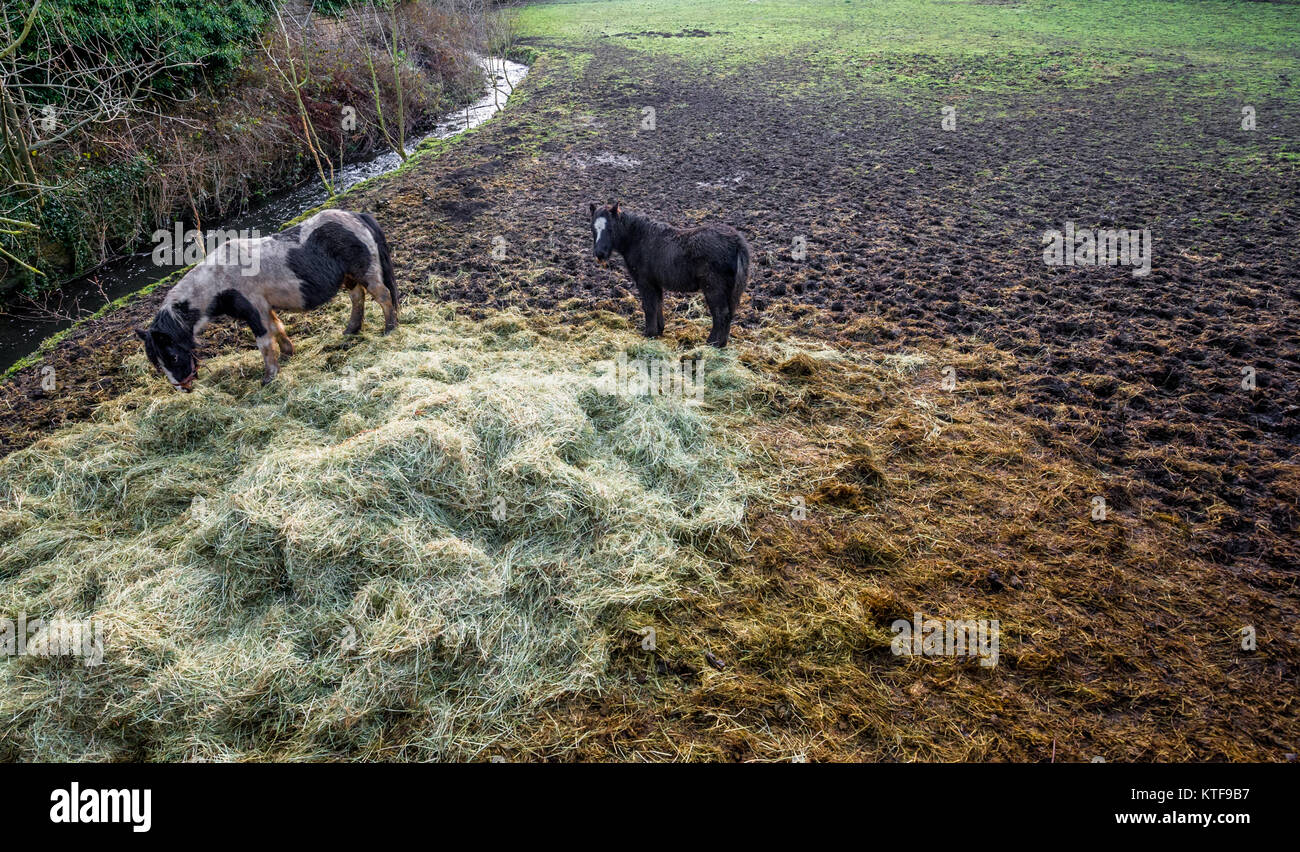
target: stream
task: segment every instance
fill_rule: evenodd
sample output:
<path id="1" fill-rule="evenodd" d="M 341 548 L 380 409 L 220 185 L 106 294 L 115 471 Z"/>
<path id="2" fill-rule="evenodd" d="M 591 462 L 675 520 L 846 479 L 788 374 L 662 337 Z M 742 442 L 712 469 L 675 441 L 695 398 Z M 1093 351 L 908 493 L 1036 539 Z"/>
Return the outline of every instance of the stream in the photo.
<path id="1" fill-rule="evenodd" d="M 0 372 L 37 349 L 45 338 L 72 325 L 112 301 L 142 289 L 175 271 L 175 266 L 154 264 L 152 245 L 144 251 L 114 260 L 61 285 L 65 317 L 32 316 L 21 305 L 16 313 L 0 313 Z M 431 131 L 406 140 L 408 153 L 428 139 L 446 139 L 483 123 L 503 108 L 512 90 L 528 74 L 528 66 L 498 57 L 485 57 L 478 60 L 485 73 L 485 94 L 478 100 L 440 118 Z M 329 196 L 317 178 L 257 201 L 242 212 L 205 230 L 255 230 L 266 235 L 280 230 L 283 223 L 326 201 Z M 334 172 L 335 193 L 341 193 L 364 180 L 392 171 L 402 163 L 398 153 L 390 151 L 373 158 L 342 167 Z"/>

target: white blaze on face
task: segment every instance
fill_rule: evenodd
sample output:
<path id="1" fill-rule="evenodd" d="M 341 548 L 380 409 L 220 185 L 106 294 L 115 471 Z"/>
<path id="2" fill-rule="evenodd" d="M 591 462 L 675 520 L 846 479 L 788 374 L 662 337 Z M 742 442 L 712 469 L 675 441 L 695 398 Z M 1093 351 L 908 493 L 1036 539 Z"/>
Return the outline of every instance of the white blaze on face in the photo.
<path id="1" fill-rule="evenodd" d="M 596 234 L 595 240 L 598 245 L 602 234 L 607 225 L 607 220 L 603 216 L 596 219 L 593 224 Z"/>

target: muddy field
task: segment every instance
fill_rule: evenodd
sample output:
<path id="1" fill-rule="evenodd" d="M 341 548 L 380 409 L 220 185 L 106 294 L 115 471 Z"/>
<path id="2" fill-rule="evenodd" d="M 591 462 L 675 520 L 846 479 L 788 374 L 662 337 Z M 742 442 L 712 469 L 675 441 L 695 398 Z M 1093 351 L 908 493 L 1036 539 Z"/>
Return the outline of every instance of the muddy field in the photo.
<path id="1" fill-rule="evenodd" d="M 1300 468 L 1300 313 L 1296 284 L 1300 169 L 1269 140 L 1300 137 L 1300 111 L 1291 99 L 1256 102 L 1262 132 L 1242 133 L 1240 100 L 1208 94 L 1179 99 L 1180 75 L 1132 72 L 1122 85 L 1079 89 L 1044 73 L 1034 90 L 889 94 L 862 83 L 870 69 L 849 60 L 812 74 L 809 55 L 715 68 L 632 43 L 656 38 L 707 42 L 723 33 L 686 26 L 671 32 L 616 25 L 570 38 L 524 33 L 519 46 L 537 52 L 531 76 L 504 114 L 441 154 L 350 194 L 342 206 L 373 211 L 388 232 L 399 282 L 477 316 L 512 306 L 557 324 L 602 308 L 640 321 L 625 271 L 592 262 L 585 205 L 617 197 L 626 206 L 675 223 L 723 220 L 747 234 L 759 260 L 732 337 L 738 346 L 792 333 L 843 348 L 924 358 L 900 402 L 859 394 L 852 377 L 768 362 L 772 375 L 804 395 L 771 436 L 771 450 L 806 472 L 809 526 L 799 527 L 779 501 L 752 509 L 750 546 L 734 560 L 732 599 L 701 595 L 658 612 L 679 640 L 647 667 L 633 645 L 617 661 L 622 688 L 548 710 L 534 740 L 515 744 L 523 756 L 788 758 L 753 732 L 762 730 L 811 758 L 1276 760 L 1297 748 Z M 133 382 L 139 354 L 129 328 L 151 316 L 161 292 L 76 331 L 45 359 L 0 386 L 3 452 L 25 446 Z M 962 603 L 997 611 L 1023 630 L 1005 657 L 1001 682 L 974 668 L 897 664 L 863 635 L 919 608 L 960 611 Z M 1041 234 L 1069 221 L 1084 227 L 1149 228 L 1154 236 L 1153 270 L 1052 268 L 1043 264 Z M 704 341 L 703 305 L 670 297 L 665 309 L 669 335 L 684 347 Z M 222 325 L 208 332 L 207 351 L 250 345 L 245 331 Z M 1254 626 L 1261 651 L 1242 653 L 1237 633 Z M 940 106 L 956 105 L 957 130 L 944 131 Z M 53 366 L 59 389 L 41 391 L 42 366 Z M 1096 496 L 1106 500 L 1107 522 L 1092 518 Z M 950 365 L 956 388 L 940 385 Z"/>

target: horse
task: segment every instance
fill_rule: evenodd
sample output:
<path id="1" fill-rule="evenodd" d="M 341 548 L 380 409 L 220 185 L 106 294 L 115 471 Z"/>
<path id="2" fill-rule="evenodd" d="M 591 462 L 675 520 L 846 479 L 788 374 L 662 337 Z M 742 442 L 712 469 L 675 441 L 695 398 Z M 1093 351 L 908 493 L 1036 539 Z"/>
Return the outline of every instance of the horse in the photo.
<path id="1" fill-rule="evenodd" d="M 702 292 L 712 318 L 712 328 L 707 342 L 721 349 L 728 344 L 731 324 L 748 280 L 751 254 L 749 245 L 743 236 L 731 226 L 710 224 L 684 229 L 651 220 L 634 212 L 622 210 L 618 201 L 603 206 L 589 205 L 595 257 L 604 265 L 613 251 L 622 254 L 629 272 L 638 289 L 645 317 L 645 336 L 656 337 L 663 333 L 664 323 L 662 308 L 663 292 Z"/>
<path id="2" fill-rule="evenodd" d="M 343 333 L 350 335 L 360 333 L 366 292 L 383 308 L 386 334 L 396 328 L 399 297 L 386 241 L 378 222 L 368 213 L 326 209 L 297 225 L 269 237 L 227 240 L 189 271 L 167 294 L 149 329 L 135 329 L 151 365 L 178 391 L 191 392 L 199 366 L 195 353 L 196 337 L 214 317 L 224 316 L 243 321 L 251 330 L 264 360 L 263 386 L 272 381 L 280 370 L 273 343 L 277 343 L 282 357 L 292 356 L 294 348 L 276 311 L 311 311 L 332 299 L 343 287 L 350 291 L 353 312 Z"/>

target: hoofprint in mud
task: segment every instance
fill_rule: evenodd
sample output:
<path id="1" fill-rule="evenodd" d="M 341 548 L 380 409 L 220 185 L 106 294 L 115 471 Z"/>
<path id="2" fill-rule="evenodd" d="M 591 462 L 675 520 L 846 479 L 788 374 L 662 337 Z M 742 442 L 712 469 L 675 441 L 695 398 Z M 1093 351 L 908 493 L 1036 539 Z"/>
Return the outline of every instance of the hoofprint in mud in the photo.
<path id="1" fill-rule="evenodd" d="M 134 330 L 143 342 L 148 359 L 177 390 L 190 391 L 197 375 L 196 338 L 214 317 L 227 316 L 244 321 L 252 331 L 265 362 L 264 385 L 274 379 L 279 370 L 275 343 L 284 357 L 292 355 L 293 346 L 276 311 L 309 311 L 326 303 L 343 288 L 349 289 L 353 309 L 344 334 L 360 332 L 366 292 L 383 308 L 386 334 L 396 326 L 399 297 L 384 234 L 371 214 L 328 209 L 281 233 L 257 239 L 227 240 L 169 291 L 150 328 Z"/>

